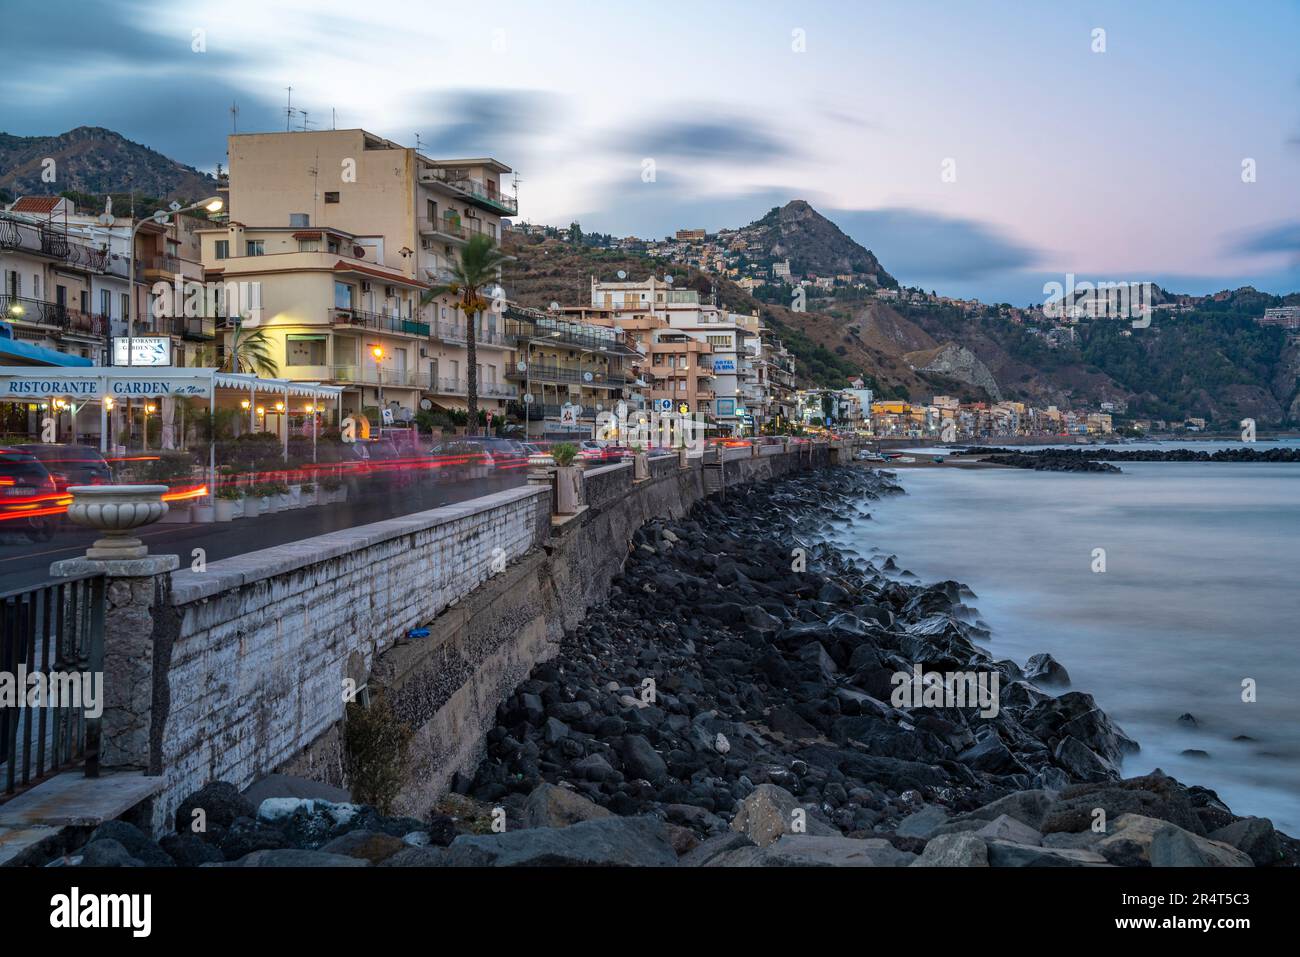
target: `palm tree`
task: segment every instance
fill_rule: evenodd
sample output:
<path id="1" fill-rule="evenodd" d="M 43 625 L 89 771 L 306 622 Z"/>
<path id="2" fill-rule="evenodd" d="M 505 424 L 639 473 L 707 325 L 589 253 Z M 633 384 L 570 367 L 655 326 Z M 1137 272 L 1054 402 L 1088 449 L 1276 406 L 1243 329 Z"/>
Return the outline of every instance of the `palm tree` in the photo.
<path id="1" fill-rule="evenodd" d="M 421 298 L 421 304 L 427 304 L 439 296 L 450 295 L 457 297 L 459 308 L 465 313 L 466 327 L 467 391 L 468 435 L 477 435 L 478 411 L 476 345 L 476 329 L 477 317 L 489 308 L 489 302 L 484 298 L 487 287 L 496 284 L 500 267 L 506 258 L 489 235 L 477 234 L 470 238 L 460 252 L 458 259 L 450 268 L 450 279 L 447 283 L 428 290 Z"/>
<path id="2" fill-rule="evenodd" d="M 214 365 L 224 372 L 251 373 L 264 378 L 274 378 L 278 376 L 278 364 L 272 355 L 273 343 L 263 328 L 247 329 L 240 323 L 235 323 L 223 357 L 218 361 L 214 351 L 210 348 L 204 352 L 204 363 Z"/>

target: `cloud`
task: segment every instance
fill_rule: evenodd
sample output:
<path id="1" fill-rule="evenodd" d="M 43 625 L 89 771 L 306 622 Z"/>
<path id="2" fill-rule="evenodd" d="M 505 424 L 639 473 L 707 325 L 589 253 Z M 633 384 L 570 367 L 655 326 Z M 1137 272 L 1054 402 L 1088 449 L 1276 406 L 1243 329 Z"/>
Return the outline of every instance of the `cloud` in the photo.
<path id="1" fill-rule="evenodd" d="M 764 128 L 760 122 L 736 114 L 726 115 L 718 113 L 708 117 L 705 109 L 697 107 L 681 107 L 693 118 L 660 120 L 644 127 L 618 134 L 613 141 L 625 144 L 627 150 L 646 157 L 676 157 L 703 160 L 724 160 L 754 164 L 793 156 L 796 152 L 793 145 Z"/>
<path id="2" fill-rule="evenodd" d="M 773 186 L 723 192 L 702 187 L 696 178 L 659 166 L 655 182 L 641 181 L 639 164 L 629 164 L 626 178 L 605 181 L 601 186 L 583 197 L 589 204 L 586 209 L 574 211 L 572 218 L 579 218 L 585 230 L 620 235 L 636 235 L 644 239 L 660 238 L 684 227 L 702 227 L 710 230 L 747 224 L 763 215 L 774 206 L 784 205 L 796 193 L 792 188 Z"/>
<path id="3" fill-rule="evenodd" d="M 534 91 L 491 90 L 487 91 L 452 91 L 436 95 L 434 115 L 438 118 L 429 120 L 423 126 L 434 131 L 422 139 L 422 150 L 425 154 L 462 157 L 477 155 L 497 155 L 552 126 L 560 109 L 561 99 L 553 95 Z"/>
<path id="4" fill-rule="evenodd" d="M 1264 255 L 1281 254 L 1300 256 L 1300 221 L 1293 221 L 1235 234 L 1229 241 L 1229 250 L 1234 253 L 1243 254 L 1260 254 Z"/>
<path id="5" fill-rule="evenodd" d="M 948 217 L 916 209 L 896 207 L 871 210 L 828 210 L 822 211 L 849 236 L 873 252 L 887 271 L 906 284 L 909 276 L 923 276 L 932 281 L 974 280 L 1029 267 L 1040 261 L 1040 254 L 1000 235 L 996 227 L 973 220 Z"/>

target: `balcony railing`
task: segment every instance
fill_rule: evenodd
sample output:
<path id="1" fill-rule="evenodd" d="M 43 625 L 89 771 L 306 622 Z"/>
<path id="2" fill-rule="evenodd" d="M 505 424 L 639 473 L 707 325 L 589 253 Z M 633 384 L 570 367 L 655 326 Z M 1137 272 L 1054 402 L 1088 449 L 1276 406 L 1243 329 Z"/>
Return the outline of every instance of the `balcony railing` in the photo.
<path id="1" fill-rule="evenodd" d="M 63 305 L 22 297 L 0 295 L 0 314 L 4 319 L 53 327 L 61 334 L 77 334 L 103 337 L 109 335 L 110 321 L 108 317 L 100 314 L 83 312 Z"/>
<path id="2" fill-rule="evenodd" d="M 66 231 L 48 223 L 35 223 L 0 213 L 0 249 L 20 251 L 59 260 L 71 266 L 90 271 L 103 272 L 108 266 L 110 255 L 107 249 L 85 244 L 70 238 Z"/>
<path id="3" fill-rule="evenodd" d="M 334 382 L 364 384 L 400 388 L 404 387 L 408 388 L 412 387 L 425 388 L 428 380 L 428 375 L 409 370 L 404 371 L 347 365 L 332 367 L 332 378 Z"/>
<path id="4" fill-rule="evenodd" d="M 462 240 L 467 240 L 471 234 L 461 221 L 440 217 L 436 218 L 420 217 L 419 228 L 421 234 L 439 234 Z"/>
<path id="5" fill-rule="evenodd" d="M 215 338 L 218 320 L 212 317 L 174 317 L 170 320 L 172 334 L 191 340 L 204 341 Z"/>
<path id="6" fill-rule="evenodd" d="M 628 384 L 629 380 L 621 374 L 609 373 L 596 369 L 586 369 L 543 363 L 526 363 L 526 369 L 522 371 L 516 367 L 507 372 L 507 376 L 512 379 L 545 382 L 582 384 L 597 388 L 621 388 Z"/>
<path id="7" fill-rule="evenodd" d="M 374 313 L 356 309 L 334 308 L 331 312 L 331 318 L 335 326 L 349 326 L 396 334 L 410 335 L 427 338 L 430 334 L 430 327 L 428 323 L 408 318 Z"/>
<path id="8" fill-rule="evenodd" d="M 509 215 L 516 215 L 518 211 L 517 200 L 503 195 L 495 184 L 471 178 L 461 170 L 436 168 L 421 170 L 418 177 L 422 183 L 439 183 L 449 187 L 488 208 Z"/>
<path id="9" fill-rule="evenodd" d="M 569 345 L 589 351 L 599 351 L 614 355 L 640 355 L 637 351 L 629 347 L 621 334 L 612 329 L 607 333 L 591 327 L 556 318 L 548 313 L 507 305 L 504 311 L 506 336 L 519 340 Z"/>

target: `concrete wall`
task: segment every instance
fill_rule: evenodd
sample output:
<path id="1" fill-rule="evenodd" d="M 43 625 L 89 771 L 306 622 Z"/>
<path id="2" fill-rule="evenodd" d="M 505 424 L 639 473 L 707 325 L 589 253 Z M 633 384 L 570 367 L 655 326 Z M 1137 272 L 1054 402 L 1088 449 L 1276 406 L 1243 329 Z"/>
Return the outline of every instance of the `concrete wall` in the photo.
<path id="1" fill-rule="evenodd" d="M 651 518 L 682 515 L 706 494 L 701 458 L 681 469 L 675 455 L 652 460 L 650 478 L 635 483 L 632 462 L 586 472 L 587 507 L 576 516 L 551 519 L 549 486 L 532 485 L 455 505 L 211 563 L 203 573 L 186 571 L 173 574 L 168 607 L 155 616 L 156 663 L 151 772 L 166 775 L 166 785 L 154 808 L 154 826 L 168 828 L 178 803 L 207 781 L 226 780 L 242 787 L 275 770 L 345 786 L 341 737 L 345 678 L 386 697 L 398 717 L 413 729 L 409 766 L 396 810 L 420 816 L 444 793 L 456 772 L 472 770 L 498 706 L 538 663 L 555 656 L 562 634 L 607 595 L 611 578 L 622 568 L 634 531 Z M 830 452 L 823 446 L 800 453 L 730 456 L 723 466 L 726 486 L 828 465 Z M 402 640 L 417 625 L 430 628 L 428 637 Z"/>

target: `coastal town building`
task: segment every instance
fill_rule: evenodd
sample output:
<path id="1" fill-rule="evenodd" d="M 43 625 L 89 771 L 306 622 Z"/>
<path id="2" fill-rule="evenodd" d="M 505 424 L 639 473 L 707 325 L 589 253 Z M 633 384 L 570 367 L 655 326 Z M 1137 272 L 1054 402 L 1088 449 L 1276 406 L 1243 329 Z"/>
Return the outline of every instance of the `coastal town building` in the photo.
<path id="1" fill-rule="evenodd" d="M 391 415 L 407 417 L 423 398 L 444 409 L 464 409 L 469 380 L 464 317 L 450 294 L 421 305 L 420 298 L 448 280 L 459 249 L 475 234 L 500 239 L 503 218 L 518 213 L 517 198 L 505 194 L 501 179 L 511 168 L 491 158 L 439 160 L 361 129 L 231 135 L 229 139 L 228 207 L 232 229 L 243 230 L 219 248 L 205 246 L 204 264 L 213 278 L 256 273 L 263 286 L 264 317 L 260 325 L 271 338 L 284 374 L 344 385 L 356 411 L 383 403 Z M 505 336 L 496 310 L 479 315 L 476 326 L 476 367 L 480 409 L 500 415 L 519 390 L 505 379 L 514 346 Z M 313 289 L 297 309 L 314 311 L 313 323 L 305 314 L 276 312 L 270 304 L 289 301 L 304 283 Z M 278 237 L 274 259 L 269 259 L 265 238 Z M 297 360 L 312 359 L 303 367 L 290 363 L 290 341 Z M 304 335 L 326 335 L 325 340 L 288 339 Z M 333 295 L 322 301 L 321 288 L 331 288 Z M 320 276 L 337 273 L 323 287 Z M 236 261 L 262 257 L 256 265 Z"/>

